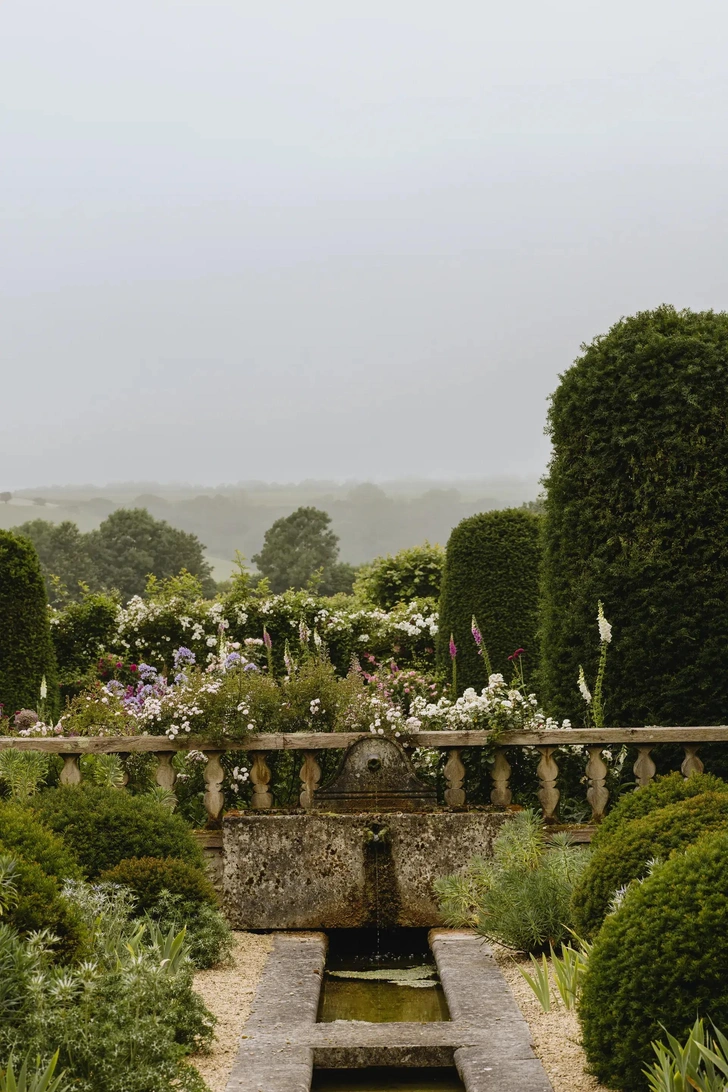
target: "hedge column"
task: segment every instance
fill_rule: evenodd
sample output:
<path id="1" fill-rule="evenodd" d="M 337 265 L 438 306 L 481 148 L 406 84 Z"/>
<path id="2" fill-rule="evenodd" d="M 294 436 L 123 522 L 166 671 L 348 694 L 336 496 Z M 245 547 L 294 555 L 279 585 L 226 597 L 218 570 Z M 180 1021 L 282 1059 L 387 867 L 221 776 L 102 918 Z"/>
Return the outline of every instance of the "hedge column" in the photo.
<path id="1" fill-rule="evenodd" d="M 552 399 L 549 421 L 554 450 L 547 487 L 545 544 L 542 664 L 543 699 L 551 715 L 581 721 L 584 709 L 576 684 L 580 662 L 592 679 L 598 654 L 596 619 L 599 598 L 613 627 L 605 687 L 606 723 L 629 726 L 645 724 L 690 725 L 725 723 L 728 713 L 728 673 L 724 668 L 728 651 L 728 314 L 684 311 L 665 306 L 619 321 L 607 334 L 593 341 L 564 376 Z"/>
<path id="2" fill-rule="evenodd" d="M 58 710 L 58 695 L 55 660 L 51 638 L 45 588 L 38 557 L 33 546 L 28 540 L 6 531 L 0 531 L 0 699 L 4 714 L 11 717 L 22 708 L 38 709 L 42 677 L 46 678 L 48 694 L 45 710 L 55 714 Z"/>
<path id="3" fill-rule="evenodd" d="M 457 679 L 459 693 L 471 686 L 479 692 L 487 683 L 486 671 L 471 632 L 471 619 L 475 615 L 489 654 L 493 671 L 510 678 L 513 669 L 507 658 L 518 649 L 525 649 L 523 664 L 527 679 L 532 677 L 537 665 L 537 629 L 541 518 L 524 510 L 508 509 L 476 515 L 463 520 L 452 532 L 447 547 L 442 580 L 438 642 L 438 663 L 448 674 L 450 669 L 448 645 L 451 632 L 457 647 Z"/>

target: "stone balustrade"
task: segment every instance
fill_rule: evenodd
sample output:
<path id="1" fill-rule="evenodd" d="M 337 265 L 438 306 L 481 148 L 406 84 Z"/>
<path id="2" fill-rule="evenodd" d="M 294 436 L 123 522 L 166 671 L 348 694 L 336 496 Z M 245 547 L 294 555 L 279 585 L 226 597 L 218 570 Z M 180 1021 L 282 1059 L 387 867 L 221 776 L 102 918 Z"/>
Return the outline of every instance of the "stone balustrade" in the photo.
<path id="1" fill-rule="evenodd" d="M 275 751 L 301 751 L 300 784 L 300 806 L 307 810 L 315 806 L 316 793 L 322 777 L 317 753 L 328 750 L 344 750 L 360 738 L 372 738 L 365 733 L 297 733 L 293 734 L 259 734 L 242 741 L 214 742 L 188 738 L 171 740 L 164 736 L 0 737 L 0 749 L 32 750 L 61 755 L 64 762 L 59 781 L 67 786 L 80 783 L 82 775 L 79 759 L 84 755 L 153 753 L 157 759 L 156 783 L 173 791 L 176 775 L 172 760 L 175 751 L 200 750 L 206 757 L 203 773 L 206 788 L 204 802 L 210 828 L 219 827 L 224 805 L 223 789 L 224 771 L 220 759 L 224 751 L 245 751 L 250 756 L 251 807 L 260 811 L 272 808 L 271 771 L 266 758 Z M 678 744 L 685 754 L 680 768 L 685 777 L 704 768 L 698 753 L 701 744 L 713 742 L 728 743 L 728 726 L 706 727 L 658 727 L 556 730 L 537 732 L 507 732 L 499 737 L 491 770 L 492 786 L 490 798 L 493 805 L 506 808 L 511 802 L 509 751 L 515 748 L 533 748 L 540 753 L 537 794 L 545 821 L 555 822 L 559 799 L 559 749 L 580 744 L 585 752 L 586 797 L 591 808 L 593 822 L 599 822 L 606 812 L 609 796 L 606 781 L 608 769 L 602 753 L 607 746 L 630 745 L 638 748 L 633 768 L 635 782 L 639 787 L 652 781 L 656 768 L 651 755 L 657 745 Z M 444 750 L 445 803 L 453 808 L 466 805 L 464 750 L 490 745 L 489 731 L 421 731 L 413 738 L 416 746 Z"/>

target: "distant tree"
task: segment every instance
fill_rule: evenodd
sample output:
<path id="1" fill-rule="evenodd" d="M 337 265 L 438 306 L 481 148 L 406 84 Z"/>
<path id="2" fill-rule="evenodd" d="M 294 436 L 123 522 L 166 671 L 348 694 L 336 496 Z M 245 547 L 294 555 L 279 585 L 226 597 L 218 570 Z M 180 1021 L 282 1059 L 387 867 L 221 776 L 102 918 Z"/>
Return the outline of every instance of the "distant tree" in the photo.
<path id="1" fill-rule="evenodd" d="M 40 497 L 33 497 L 32 503 L 37 506 L 46 506 L 48 502 L 44 498 Z"/>
<path id="2" fill-rule="evenodd" d="M 8 491 L 0 492 L 0 501 L 6 504 L 12 499 L 12 493 Z"/>
<path id="3" fill-rule="evenodd" d="M 38 556 L 31 542 L 27 539 L 8 531 L 0 531 L 0 616 L 2 623 L 0 630 L 0 700 L 4 714 L 11 717 L 22 708 L 34 709 L 46 717 L 57 712 L 58 698 L 55 657 L 52 644 L 45 590 Z M 44 677 L 47 692 L 44 698 L 41 689 Z"/>
<path id="4" fill-rule="evenodd" d="M 82 598 L 81 584 L 97 586 L 97 575 L 89 547 L 88 536 L 81 533 L 77 525 L 70 521 L 54 524 L 46 520 L 37 519 L 25 523 L 16 528 L 16 532 L 31 540 L 39 556 L 45 580 L 48 600 L 56 605 L 65 599 L 78 600 Z"/>
<path id="5" fill-rule="evenodd" d="M 204 548 L 196 535 L 178 530 L 165 521 L 155 519 L 144 509 L 118 509 L 105 519 L 97 529 L 86 536 L 96 579 L 105 588 L 118 590 L 124 598 L 143 593 L 150 573 L 160 579 L 175 576 L 183 569 L 200 580 L 205 595 L 215 594 L 215 584 L 211 574 L 211 568 L 204 556 Z"/>
<path id="6" fill-rule="evenodd" d="M 305 587 L 320 570 L 319 591 L 327 592 L 327 584 L 336 576 L 338 551 L 338 536 L 329 529 L 331 518 L 325 511 L 312 507 L 300 507 L 290 515 L 276 520 L 265 534 L 263 548 L 251 559 L 270 582 L 271 591 L 278 593 L 290 588 L 299 589 Z"/>

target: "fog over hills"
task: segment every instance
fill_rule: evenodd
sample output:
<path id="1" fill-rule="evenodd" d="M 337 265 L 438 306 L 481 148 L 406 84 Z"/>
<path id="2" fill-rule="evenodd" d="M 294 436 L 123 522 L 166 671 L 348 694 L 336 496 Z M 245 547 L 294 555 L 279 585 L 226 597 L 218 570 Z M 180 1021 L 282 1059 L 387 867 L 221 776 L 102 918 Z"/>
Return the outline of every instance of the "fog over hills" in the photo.
<path id="1" fill-rule="evenodd" d="M 218 579 L 228 576 L 236 550 L 249 559 L 262 545 L 264 533 L 275 520 L 302 505 L 311 505 L 327 511 L 340 538 L 341 560 L 355 564 L 428 540 L 445 544 L 453 526 L 468 515 L 491 509 L 518 505 L 536 498 L 540 489 L 536 479 L 492 478 L 483 480 L 443 482 L 395 481 L 378 484 L 307 481 L 296 484 L 245 482 L 213 488 L 188 484 L 167 485 L 156 482 L 113 483 L 102 486 L 47 486 L 17 490 L 8 502 L 0 504 L 0 527 L 12 528 L 32 519 L 44 519 L 56 523 L 70 519 L 83 531 L 93 530 L 113 511 L 121 507 L 141 507 L 178 528 L 195 533 L 205 545 Z"/>

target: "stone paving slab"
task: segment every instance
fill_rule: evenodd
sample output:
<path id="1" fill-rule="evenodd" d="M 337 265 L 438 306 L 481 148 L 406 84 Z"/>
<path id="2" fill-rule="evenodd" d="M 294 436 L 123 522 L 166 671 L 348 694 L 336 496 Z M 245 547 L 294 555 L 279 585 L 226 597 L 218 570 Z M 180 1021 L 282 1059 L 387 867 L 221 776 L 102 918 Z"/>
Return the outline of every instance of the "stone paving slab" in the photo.
<path id="1" fill-rule="evenodd" d="M 439 1067 L 455 1064 L 468 1092 L 552 1092 L 551 1084 L 533 1051 L 529 1029 L 487 945 L 475 933 L 468 931 L 432 930 L 430 938 L 452 1020 L 431 1023 L 342 1021 L 316 1023 L 327 944 L 324 933 L 278 933 L 260 982 L 226 1092 L 309 1092 L 314 1064 L 320 1068 L 357 1068 L 365 1066 Z"/>
<path id="2" fill-rule="evenodd" d="M 539 1060 L 535 1057 L 529 1028 L 486 942 L 474 932 L 433 929 L 429 937 L 453 1023 L 478 1026 L 484 1038 L 479 1044 L 462 1044 L 454 1052 L 454 1061 L 468 1092 L 554 1092 L 549 1079 Z"/>
<path id="3" fill-rule="evenodd" d="M 310 1092 L 313 1067 L 313 1048 L 303 1039 L 294 1043 L 288 1033 L 315 1025 L 328 941 L 324 933 L 288 933 L 277 935 L 257 989 L 250 1017 L 246 1023 L 239 1050 L 225 1092 Z"/>

